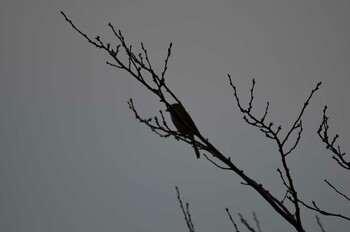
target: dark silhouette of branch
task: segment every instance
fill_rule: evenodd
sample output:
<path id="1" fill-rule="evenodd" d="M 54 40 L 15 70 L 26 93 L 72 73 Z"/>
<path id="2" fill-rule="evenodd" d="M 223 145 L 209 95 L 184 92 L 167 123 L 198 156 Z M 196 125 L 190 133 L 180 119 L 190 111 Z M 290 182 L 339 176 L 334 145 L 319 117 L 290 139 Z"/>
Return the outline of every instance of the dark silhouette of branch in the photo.
<path id="1" fill-rule="evenodd" d="M 243 115 L 243 119 L 249 124 L 257 128 L 264 133 L 266 137 L 275 141 L 277 145 L 279 151 L 286 181 L 280 169 L 278 169 L 283 182 L 288 191 L 291 195 L 291 200 L 294 205 L 295 213 L 294 224 L 297 230 L 303 230 L 302 225 L 300 213 L 300 209 L 298 199 L 298 195 L 296 190 L 294 186 L 293 180 L 288 166 L 286 158 L 296 147 L 300 141 L 301 135 L 303 128 L 301 118 L 304 113 L 306 108 L 315 92 L 319 89 L 321 82 L 319 82 L 316 86 L 311 92 L 304 104 L 297 118 L 294 122 L 292 126 L 287 133 L 284 139 L 280 139 L 279 133 L 281 130 L 281 125 L 274 129 L 272 121 L 269 123 L 265 122 L 266 116 L 268 114 L 269 102 L 267 102 L 266 108 L 263 117 L 259 118 L 252 114 L 252 109 L 254 94 L 255 81 L 253 78 L 252 85 L 250 92 L 250 100 L 247 108 L 243 107 L 238 96 L 237 89 L 233 83 L 230 75 L 228 75 L 230 85 L 233 90 L 235 100 L 239 108 Z M 286 150 L 285 145 L 288 140 L 290 136 L 294 131 L 297 131 L 297 138 L 292 147 Z"/>
<path id="2" fill-rule="evenodd" d="M 279 133 L 282 128 L 281 126 L 275 127 L 272 122 L 266 122 L 266 118 L 269 110 L 269 102 L 267 102 L 264 114 L 261 118 L 254 116 L 252 112 L 254 100 L 255 79 L 250 90 L 250 99 L 247 107 L 243 107 L 238 96 L 236 86 L 233 85 L 230 75 L 228 75 L 229 83 L 233 90 L 235 100 L 246 122 L 262 131 L 266 137 L 275 141 L 282 161 L 282 169 L 279 169 L 280 176 L 286 189 L 286 194 L 282 201 L 279 200 L 259 183 L 252 179 L 234 164 L 229 157 L 220 152 L 216 147 L 209 142 L 208 138 L 203 137 L 199 131 L 195 132 L 196 138 L 194 142 L 200 150 L 206 151 L 212 155 L 215 161 L 205 156 L 210 162 L 219 168 L 226 170 L 231 170 L 241 177 L 246 185 L 250 186 L 262 196 L 273 209 L 287 221 L 298 231 L 304 231 L 301 220 L 299 203 L 305 205 L 299 198 L 287 162 L 287 158 L 295 149 L 299 143 L 303 129 L 302 121 L 302 117 L 313 95 L 319 88 L 321 82 L 317 84 L 308 97 L 291 127 L 287 132 L 283 139 Z M 119 42 L 116 46 L 111 45 L 103 41 L 99 35 L 93 39 L 84 33 L 74 25 L 72 22 L 62 11 L 61 13 L 72 28 L 87 40 L 92 45 L 106 52 L 114 62 L 106 61 L 109 66 L 124 70 L 155 95 L 158 99 L 172 115 L 184 125 L 188 127 L 170 106 L 173 101 L 183 105 L 166 83 L 166 75 L 172 51 L 172 43 L 169 45 L 162 70 L 160 76 L 155 72 L 148 52 L 143 43 L 141 43 L 141 52 L 136 54 L 133 46 L 128 44 L 120 30 L 116 30 L 110 22 L 108 26 Z M 135 118 L 144 124 L 161 137 L 173 137 L 186 143 L 193 145 L 193 141 L 168 127 L 167 123 L 162 110 L 159 111 L 160 115 L 147 118 L 142 117 L 136 110 L 133 100 L 131 98 L 128 102 L 129 107 L 134 114 Z M 331 143 L 328 139 L 328 124 L 324 109 L 324 119 L 318 132 L 323 142 L 327 143 L 327 148 L 336 154 L 334 159 L 345 168 L 350 166 L 342 157 L 346 154 L 340 152 L 340 148 L 335 149 L 334 144 L 338 136 L 335 137 Z M 188 203 L 186 205 L 186 209 L 183 207 L 177 186 L 178 198 L 187 224 L 190 231 L 194 231 Z M 322 214 L 336 216 L 336 214 L 332 214 L 321 210 L 314 203 L 314 206 L 304 206 L 310 208 Z M 293 204 L 294 210 L 288 209 L 284 204 L 284 198 L 288 198 Z M 287 140 L 289 142 L 292 134 L 296 134 L 296 138 L 290 147 L 286 148 Z M 338 216 L 348 220 L 348 218 L 343 216 Z M 187 128 L 193 132 L 193 128 Z"/>
<path id="3" fill-rule="evenodd" d="M 177 194 L 177 198 L 179 202 L 182 212 L 184 216 L 184 218 L 186 222 L 186 224 L 190 232 L 194 232 L 195 231 L 194 228 L 192 221 L 191 215 L 189 211 L 189 204 L 190 203 L 186 202 L 186 210 L 181 199 L 179 190 L 177 186 L 175 186 Z"/>
<path id="4" fill-rule="evenodd" d="M 308 98 L 305 102 L 297 118 L 293 124 L 293 125 L 289 131 L 288 132 L 282 143 L 282 147 L 288 139 L 290 135 L 291 135 L 293 131 L 299 128 L 302 130 L 301 119 L 302 115 L 303 115 L 306 108 L 308 106 L 311 99 L 313 95 L 319 88 L 322 83 L 320 81 L 316 86 L 311 92 Z M 299 134 L 300 135 L 301 132 L 299 132 Z M 298 139 L 299 137 L 298 135 Z"/>
<path id="5" fill-rule="evenodd" d="M 112 66 L 124 70 L 128 73 L 155 95 L 159 98 L 160 102 L 164 103 L 166 108 L 180 121 L 182 120 L 171 110 L 169 101 L 166 93 L 177 102 L 181 104 L 180 100 L 175 95 L 166 84 L 166 78 L 165 76 L 169 59 L 171 55 L 172 44 L 170 44 L 164 66 L 161 76 L 157 75 L 152 67 L 150 58 L 144 45 L 141 42 L 142 53 L 135 55 L 134 51 L 131 45 L 128 45 L 121 31 L 116 31 L 110 22 L 108 25 L 120 43 L 113 49 L 111 45 L 102 41 L 99 35 L 93 40 L 76 27 L 70 19 L 62 12 L 61 12 L 67 22 L 81 35 L 91 44 L 103 50 L 113 59 L 115 63 L 108 62 L 106 63 Z M 232 163 L 230 157 L 227 157 L 220 152 L 217 148 L 210 143 L 208 139 L 203 137 L 198 131 L 195 136 L 199 139 L 195 141 L 199 149 L 209 152 L 215 158 L 222 162 L 222 167 L 225 166 L 239 175 L 245 182 L 259 193 L 279 214 L 299 231 L 304 231 L 301 225 L 296 220 L 291 212 L 267 190 L 260 184 L 246 175 L 246 174 Z M 130 108 L 134 113 L 136 118 L 142 123 L 148 126 L 154 132 L 163 137 L 172 136 L 176 139 L 181 140 L 192 145 L 191 141 L 186 137 L 181 135 L 176 131 L 170 130 L 166 125 L 163 128 L 157 117 L 145 119 L 138 114 L 132 100 L 128 102 Z M 121 54 L 121 51 L 124 51 L 124 58 Z M 147 73 L 151 78 L 145 78 Z"/>
<path id="6" fill-rule="evenodd" d="M 221 166 L 216 163 L 211 159 L 204 153 L 203 154 L 206 159 L 217 167 L 224 170 L 232 170 L 229 168 Z"/>
<path id="7" fill-rule="evenodd" d="M 258 231 L 258 232 L 262 232 L 260 227 L 260 223 L 257 217 L 255 212 L 254 211 L 252 212 L 254 220 L 256 224 Z"/>
<path id="8" fill-rule="evenodd" d="M 247 221 L 242 215 L 242 214 L 239 213 L 238 215 L 240 216 L 241 223 L 246 226 L 247 229 L 252 232 L 256 232 L 255 231 L 250 225 Z"/>
<path id="9" fill-rule="evenodd" d="M 249 231 L 254 232 L 255 232 L 255 230 L 242 215 L 243 214 L 238 213 L 241 222 Z M 240 232 L 239 231 L 237 224 L 234 221 L 228 208 L 226 208 L 226 211 L 231 221 L 235 228 L 236 232 Z M 258 232 L 261 232 L 260 224 L 255 213 L 256 212 L 252 212 L 255 224 L 256 224 Z"/>
<path id="10" fill-rule="evenodd" d="M 285 180 L 281 170 L 278 168 L 277 167 L 277 171 L 280 175 L 280 177 L 282 181 L 284 186 L 286 187 L 288 193 L 290 188 L 289 186 L 288 186 Z"/>
<path id="11" fill-rule="evenodd" d="M 335 143 L 339 136 L 338 134 L 335 135 L 331 141 L 330 140 L 328 133 L 329 128 L 328 121 L 329 118 L 326 114 L 327 106 L 325 106 L 323 110 L 323 116 L 322 121 L 317 132 L 322 141 L 322 142 L 326 144 L 326 149 L 330 150 L 334 155 L 332 157 L 340 166 L 348 170 L 350 170 L 350 161 L 345 161 L 344 157 L 346 153 L 341 152 L 340 147 L 340 146 L 335 147 Z"/>
<path id="12" fill-rule="evenodd" d="M 325 179 L 324 181 L 333 189 L 340 195 L 342 196 L 349 201 L 350 201 L 350 198 L 341 192 L 330 183 Z"/>
<path id="13" fill-rule="evenodd" d="M 234 221 L 230 213 L 228 208 L 226 208 L 226 211 L 230 219 L 230 220 L 234 226 L 236 231 L 237 232 L 239 232 L 238 226 L 237 225 Z"/>
<path id="14" fill-rule="evenodd" d="M 341 214 L 328 212 L 321 209 L 316 205 L 315 201 L 312 201 L 312 205 L 310 205 L 304 202 L 299 199 L 299 202 L 307 208 L 314 211 L 326 216 L 332 216 L 342 218 L 346 220 L 350 221 L 350 217 L 345 216 Z"/>
<path id="15" fill-rule="evenodd" d="M 318 216 L 316 214 L 315 216 L 317 223 L 321 230 L 321 232 L 325 232 L 325 231 L 321 222 Z"/>

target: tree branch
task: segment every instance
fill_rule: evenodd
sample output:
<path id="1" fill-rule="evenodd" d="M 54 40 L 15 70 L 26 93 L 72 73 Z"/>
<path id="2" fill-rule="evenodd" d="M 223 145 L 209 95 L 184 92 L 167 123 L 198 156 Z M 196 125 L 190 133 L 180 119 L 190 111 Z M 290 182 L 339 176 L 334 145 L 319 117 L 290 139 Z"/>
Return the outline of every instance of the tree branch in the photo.
<path id="1" fill-rule="evenodd" d="M 341 192 L 330 183 L 325 179 L 324 181 L 333 189 L 340 195 L 342 196 L 349 201 L 350 201 L 350 198 Z"/>
<path id="2" fill-rule="evenodd" d="M 338 164 L 345 169 L 350 170 L 350 161 L 347 161 L 344 159 L 345 153 L 341 152 L 340 147 L 340 146 L 335 147 L 335 143 L 339 136 L 337 133 L 333 138 L 331 142 L 329 139 L 328 130 L 329 130 L 328 119 L 329 119 L 327 115 L 326 114 L 327 106 L 325 106 L 323 110 L 323 114 L 322 121 L 317 132 L 322 141 L 322 142 L 326 144 L 326 149 L 330 150 L 333 154 L 332 158 L 337 161 Z"/>
<path id="3" fill-rule="evenodd" d="M 190 203 L 186 202 L 186 210 L 181 199 L 179 190 L 177 186 L 175 186 L 177 194 L 177 198 L 179 202 L 180 206 L 181 209 L 188 228 L 190 232 L 194 232 L 195 231 L 194 228 L 190 212 L 189 211 L 189 204 Z"/>
<path id="4" fill-rule="evenodd" d="M 230 213 L 228 208 L 226 208 L 226 211 L 230 219 L 230 220 L 234 226 L 236 231 L 237 232 L 239 232 L 239 230 L 236 223 L 234 221 Z"/>
<path id="5" fill-rule="evenodd" d="M 301 220 L 299 203 L 298 202 L 298 195 L 293 182 L 289 168 L 287 164 L 286 156 L 292 152 L 296 147 L 300 141 L 301 135 L 303 129 L 301 121 L 301 118 L 313 95 L 319 88 L 321 82 L 318 83 L 309 96 L 305 102 L 297 118 L 288 132 L 286 136 L 283 140 L 277 135 L 281 130 L 281 125 L 274 129 L 272 121 L 269 123 L 265 122 L 266 117 L 268 113 L 269 102 L 267 102 L 266 108 L 262 118 L 258 118 L 252 114 L 252 104 L 254 97 L 254 93 L 255 81 L 253 78 L 252 86 L 250 90 L 250 100 L 247 108 L 243 107 L 238 96 L 236 87 L 233 83 L 230 75 L 228 75 L 229 83 L 233 90 L 234 98 L 237 104 L 239 109 L 243 113 L 243 118 L 246 122 L 254 127 L 256 127 L 265 134 L 266 137 L 275 141 L 277 145 L 278 151 L 279 151 L 286 180 L 284 179 L 281 171 L 279 171 L 282 179 L 288 191 L 292 197 L 292 201 L 294 205 L 295 212 L 293 218 L 293 224 L 297 230 L 303 230 Z M 297 138 L 293 146 L 289 150 L 285 151 L 285 145 L 288 140 L 291 133 L 299 128 Z"/>
<path id="6" fill-rule="evenodd" d="M 310 205 L 300 200 L 298 201 L 307 208 L 314 211 L 326 216 L 332 216 L 342 218 L 346 220 L 350 221 L 350 217 L 345 216 L 341 214 L 333 213 L 328 212 L 323 210 L 318 207 L 314 201 L 312 201 L 313 206 Z"/>

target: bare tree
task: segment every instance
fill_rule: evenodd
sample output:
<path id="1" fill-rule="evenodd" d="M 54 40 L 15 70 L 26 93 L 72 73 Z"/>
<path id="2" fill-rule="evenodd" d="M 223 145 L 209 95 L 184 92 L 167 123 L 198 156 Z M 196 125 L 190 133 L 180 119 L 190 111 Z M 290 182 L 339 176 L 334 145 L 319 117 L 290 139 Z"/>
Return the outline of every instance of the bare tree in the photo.
<path id="1" fill-rule="evenodd" d="M 275 142 L 281 162 L 281 166 L 277 170 L 285 189 L 285 195 L 281 200 L 277 197 L 262 184 L 253 179 L 231 161 L 230 156 L 226 155 L 219 151 L 209 140 L 198 131 L 188 128 L 198 138 L 194 141 L 189 137 L 169 128 L 168 123 L 163 114 L 163 110 L 159 110 L 159 115 L 152 118 L 144 118 L 138 112 L 132 99 L 128 101 L 129 108 L 133 111 L 135 118 L 150 128 L 155 133 L 164 138 L 172 137 L 182 141 L 191 145 L 194 143 L 206 158 L 209 161 L 218 168 L 232 171 L 242 178 L 242 184 L 252 187 L 273 209 L 297 231 L 305 231 L 302 221 L 301 210 L 301 205 L 305 207 L 327 216 L 335 216 L 346 220 L 350 220 L 350 218 L 340 214 L 332 213 L 320 209 L 313 201 L 313 205 L 309 205 L 303 202 L 300 198 L 294 183 L 293 176 L 288 164 L 288 157 L 294 150 L 298 146 L 303 130 L 302 118 L 312 98 L 321 85 L 321 82 L 317 84 L 307 97 L 291 127 L 285 130 L 286 136 L 281 136 L 282 126 L 275 126 L 273 122 L 265 120 L 269 110 L 269 102 L 266 103 L 266 107 L 261 117 L 254 115 L 252 111 L 254 104 L 254 92 L 256 81 L 253 79 L 250 91 L 250 98 L 247 107 L 242 104 L 237 91 L 237 88 L 232 81 L 230 75 L 228 75 L 228 83 L 232 89 L 234 101 L 242 114 L 244 120 L 250 125 L 261 131 L 265 137 Z M 116 30 L 110 22 L 108 26 L 118 41 L 118 45 L 112 45 L 102 40 L 100 36 L 95 37 L 94 39 L 84 33 L 62 12 L 61 12 L 65 19 L 73 28 L 77 32 L 87 40 L 90 44 L 106 52 L 114 62 L 106 62 L 109 66 L 124 70 L 139 82 L 157 97 L 164 106 L 166 110 L 170 111 L 173 116 L 180 121 L 182 120 L 170 107 L 170 102 L 176 102 L 182 105 L 180 100 L 167 84 L 166 77 L 166 73 L 168 69 L 168 64 L 172 49 L 172 43 L 169 45 L 161 73 L 158 73 L 153 69 L 151 60 L 143 43 L 141 43 L 141 52 L 136 52 L 132 45 L 128 44 L 120 30 Z M 350 164 L 343 159 L 344 153 L 340 153 L 340 148 L 336 149 L 334 146 L 337 136 L 330 142 L 328 138 L 328 119 L 325 115 L 325 109 L 323 121 L 318 132 L 323 142 L 327 143 L 327 149 L 331 150 L 334 154 L 335 160 L 344 168 L 348 168 Z M 178 191 L 178 197 L 180 204 L 185 216 L 186 222 L 190 231 L 194 230 L 188 208 L 184 209 Z M 292 203 L 292 207 L 287 207 L 285 203 L 286 198 Z M 251 228 L 246 220 L 244 223 L 241 215 L 241 221 L 248 229 Z M 292 139 L 292 134 L 296 134 L 296 139 Z M 261 227 L 257 224 L 258 232 Z M 181 123 L 186 126 L 185 122 Z M 229 218 L 233 222 L 232 217 Z"/>

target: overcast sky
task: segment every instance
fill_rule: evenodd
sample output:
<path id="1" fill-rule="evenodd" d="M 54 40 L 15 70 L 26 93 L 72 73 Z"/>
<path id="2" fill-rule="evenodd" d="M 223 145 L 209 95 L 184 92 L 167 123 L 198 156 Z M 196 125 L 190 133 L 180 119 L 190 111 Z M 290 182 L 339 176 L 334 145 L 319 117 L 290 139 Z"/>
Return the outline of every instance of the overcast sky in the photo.
<path id="1" fill-rule="evenodd" d="M 81 30 L 94 37 L 99 34 L 104 41 L 117 42 L 107 26 L 109 22 L 122 31 L 127 41 L 140 50 L 140 42 L 145 43 L 155 69 L 160 72 L 169 43 L 173 41 L 173 51 L 166 78 L 169 86 L 183 103 L 202 133 L 248 175 L 260 182 L 281 200 L 285 191 L 276 169 L 282 165 L 274 142 L 266 139 L 262 133 L 246 124 L 236 105 L 226 75 L 230 73 L 243 101 L 247 103 L 252 78 L 256 79 L 254 114 L 262 115 L 266 101 L 270 101 L 270 113 L 267 119 L 282 127 L 282 135 L 290 127 L 311 90 L 321 80 L 322 84 L 305 113 L 303 135 L 299 146 L 288 159 L 299 197 L 308 202 L 315 200 L 323 209 L 350 216 L 349 202 L 343 199 L 322 181 L 327 179 L 344 192 L 350 194 L 349 174 L 337 165 L 316 134 L 322 115 L 323 105 L 329 105 L 331 133 L 340 135 L 339 144 L 343 150 L 349 152 L 350 122 L 349 95 L 350 79 L 350 3 L 346 1 L 213 1 L 163 0 L 141 1 L 126 0 L 76 1 L 31 1 L 5 0 L 0 3 L 0 216 L 0 231 L 13 232 L 30 231 L 112 231 L 152 232 L 157 231 L 188 231 L 176 198 L 175 184 L 179 186 L 183 200 L 189 202 L 195 229 L 199 232 L 220 231 L 234 231 L 225 211 L 227 206 L 242 230 L 237 213 L 241 213 L 252 223 L 252 211 L 256 212 L 263 231 L 295 231 L 251 188 L 240 184 L 242 180 L 233 172 L 220 170 L 203 158 L 197 160 L 191 146 L 172 139 L 162 139 L 135 119 L 126 102 L 132 97 L 140 114 L 150 118 L 165 106 L 127 73 L 107 66 L 105 62 L 110 60 L 106 54 L 92 46 L 72 29 L 60 13 L 62 9 Z M 348 231 L 349 223 L 340 219 L 320 216 L 326 231 Z M 319 231 L 313 212 L 302 208 L 303 222 L 307 231 Z"/>

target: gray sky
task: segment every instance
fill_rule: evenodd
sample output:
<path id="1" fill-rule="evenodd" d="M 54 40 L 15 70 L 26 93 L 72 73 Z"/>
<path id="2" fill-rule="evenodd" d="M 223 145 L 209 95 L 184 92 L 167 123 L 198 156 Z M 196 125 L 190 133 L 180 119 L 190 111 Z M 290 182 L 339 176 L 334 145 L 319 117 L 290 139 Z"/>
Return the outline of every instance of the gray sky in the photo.
<path id="1" fill-rule="evenodd" d="M 107 56 L 89 44 L 66 23 L 59 11 L 63 10 L 82 30 L 92 36 L 101 35 L 104 40 L 116 41 L 107 27 L 108 21 L 123 31 L 127 41 L 139 48 L 142 40 L 148 49 L 154 66 L 160 70 L 169 42 L 174 43 L 167 79 L 168 84 L 184 104 L 204 136 L 208 138 L 250 176 L 261 182 L 281 199 L 284 188 L 275 169 L 281 165 L 275 144 L 245 123 L 235 103 L 225 74 L 230 73 L 246 103 L 252 78 L 256 78 L 256 115 L 262 115 L 267 99 L 271 104 L 269 119 L 286 129 L 292 122 L 309 93 L 320 80 L 323 84 L 312 100 L 304 119 L 304 133 L 298 148 L 288 159 L 300 197 L 306 201 L 316 200 L 324 209 L 350 215 L 350 206 L 324 183 L 323 179 L 329 180 L 346 193 L 350 194 L 349 173 L 338 167 L 316 135 L 323 106 L 328 105 L 332 133 L 340 133 L 339 143 L 344 151 L 349 151 L 350 123 L 349 99 L 350 49 L 350 3 L 346 1 L 196 1 L 131 1 L 127 0 L 99 1 L 4 1 L 0 3 L 0 149 L 0 231 L 141 231 L 187 231 L 176 197 L 175 185 L 179 186 L 184 201 L 189 201 L 196 231 L 233 231 L 225 210 L 227 206 L 238 223 L 238 211 L 252 222 L 251 212 L 256 211 L 263 231 L 294 231 L 252 188 L 241 185 L 237 174 L 217 169 L 204 158 L 197 160 L 190 146 L 171 139 L 161 139 L 135 120 L 125 101 L 131 97 L 142 116 L 151 117 L 164 108 L 157 99 L 126 73 L 106 65 Z M 346 231 L 350 224 L 336 218 L 320 217 L 327 231 Z M 314 214 L 302 208 L 304 227 L 309 231 L 318 231 Z"/>

